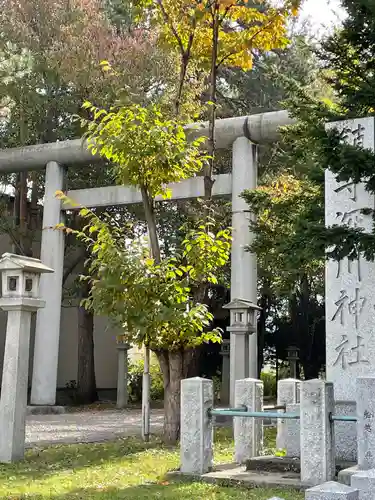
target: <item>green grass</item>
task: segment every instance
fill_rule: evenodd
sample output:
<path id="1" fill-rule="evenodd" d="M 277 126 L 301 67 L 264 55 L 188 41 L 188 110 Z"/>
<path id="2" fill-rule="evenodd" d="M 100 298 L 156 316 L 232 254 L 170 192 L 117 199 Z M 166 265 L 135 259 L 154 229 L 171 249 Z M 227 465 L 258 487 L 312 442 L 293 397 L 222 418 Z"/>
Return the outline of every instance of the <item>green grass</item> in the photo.
<path id="1" fill-rule="evenodd" d="M 146 445 L 137 438 L 126 438 L 112 442 L 96 444 L 64 445 L 27 451 L 25 460 L 16 464 L 0 466 L 0 499 L 64 500 L 83 499 L 103 500 L 118 499 L 146 500 L 151 499 L 190 500 L 230 500 L 265 500 L 278 495 L 286 500 L 299 500 L 303 498 L 302 494 L 285 490 L 271 489 L 245 489 L 230 487 L 223 487 L 197 482 L 173 482 L 165 480 L 165 475 L 168 470 L 177 468 L 179 464 L 179 454 L 177 448 L 165 448 L 156 437 Z M 233 445 L 229 429 L 220 429 L 216 434 L 215 455 L 215 463 L 231 462 Z M 274 435 L 268 433 L 266 446 L 272 447 Z"/>

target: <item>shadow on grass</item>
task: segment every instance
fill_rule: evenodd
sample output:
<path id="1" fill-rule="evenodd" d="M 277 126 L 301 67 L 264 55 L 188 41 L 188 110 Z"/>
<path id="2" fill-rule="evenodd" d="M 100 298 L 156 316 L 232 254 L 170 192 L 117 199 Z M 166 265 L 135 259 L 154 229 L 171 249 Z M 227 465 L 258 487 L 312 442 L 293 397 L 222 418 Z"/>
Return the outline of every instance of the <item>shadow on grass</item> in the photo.
<path id="1" fill-rule="evenodd" d="M 84 499 L 87 500 L 112 500 L 116 499 L 129 500 L 147 500 L 151 499 L 182 500 L 207 500 L 208 498 L 218 500 L 267 500 L 274 496 L 279 496 L 286 500 L 303 500 L 304 494 L 300 492 L 288 490 L 257 488 L 226 487 L 199 482 L 177 482 L 175 483 L 168 483 L 136 486 L 120 489 L 112 487 L 100 489 L 84 488 L 74 490 L 66 494 L 55 496 L 27 496 L 28 500 L 62 500 Z"/>
<path id="2" fill-rule="evenodd" d="M 28 450 L 24 460 L 11 464 L 0 464 L 0 481 L 5 480 L 11 475 L 15 480 L 29 478 L 33 479 L 44 478 L 49 475 L 55 475 L 60 471 L 75 470 L 93 467 L 102 465 L 107 462 L 113 464 L 124 460 L 124 458 L 139 454 L 148 450 L 168 448 L 162 446 L 160 439 L 154 438 L 148 443 L 142 442 L 139 438 L 133 437 L 128 437 L 102 443 L 79 444 L 69 445 L 57 445 L 46 448 Z"/>

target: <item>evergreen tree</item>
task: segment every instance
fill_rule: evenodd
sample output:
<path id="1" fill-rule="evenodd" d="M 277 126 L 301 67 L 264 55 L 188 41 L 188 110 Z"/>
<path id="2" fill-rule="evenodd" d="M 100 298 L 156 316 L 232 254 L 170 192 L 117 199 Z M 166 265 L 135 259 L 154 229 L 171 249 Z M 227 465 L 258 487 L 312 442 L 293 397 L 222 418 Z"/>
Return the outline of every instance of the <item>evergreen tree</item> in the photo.
<path id="1" fill-rule="evenodd" d="M 323 42 L 320 56 L 326 67 L 330 72 L 329 82 L 339 97 L 344 112 L 349 116 L 356 117 L 374 114 L 375 88 L 375 3 L 371 0 L 342 0 L 342 6 L 346 9 L 347 15 L 343 23 L 342 28 L 336 31 Z"/>

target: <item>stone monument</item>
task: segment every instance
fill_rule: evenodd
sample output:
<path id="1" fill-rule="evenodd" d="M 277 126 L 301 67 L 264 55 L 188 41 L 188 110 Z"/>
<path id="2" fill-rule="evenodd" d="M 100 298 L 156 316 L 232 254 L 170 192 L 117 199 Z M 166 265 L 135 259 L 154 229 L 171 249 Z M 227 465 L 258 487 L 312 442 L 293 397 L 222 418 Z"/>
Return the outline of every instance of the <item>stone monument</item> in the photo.
<path id="1" fill-rule="evenodd" d="M 373 375 L 375 371 L 375 337 L 373 333 L 375 324 L 375 263 L 367 261 L 362 255 L 356 260 L 328 261 L 326 265 L 326 366 L 327 380 L 334 383 L 336 404 L 336 413 L 342 415 L 355 414 L 356 379 L 361 376 Z M 325 181 L 325 221 L 327 226 L 344 225 L 353 228 L 363 228 L 365 232 L 372 232 L 373 224 L 372 216 L 363 214 L 362 210 L 366 208 L 374 208 L 374 196 L 367 192 L 363 183 L 355 184 L 351 181 L 338 183 L 333 173 L 327 169 Z M 343 141 L 365 148 L 374 149 L 374 117 L 331 123 L 329 127 L 335 127 L 341 132 Z M 350 423 L 338 422 L 335 428 L 337 458 L 352 461 L 356 461 L 356 426 Z"/>
<path id="2" fill-rule="evenodd" d="M 28 373 L 29 359 L 30 327 L 32 313 L 43 307 L 46 303 L 39 298 L 39 283 L 41 273 L 52 273 L 52 269 L 42 264 L 39 260 L 8 253 L 4 253 L 0 260 L 0 271 L 2 271 L 2 297 L 0 301 L 0 307 L 8 312 L 0 405 L 0 462 L 10 462 L 24 458 L 25 434 L 25 423 L 27 407 Z"/>

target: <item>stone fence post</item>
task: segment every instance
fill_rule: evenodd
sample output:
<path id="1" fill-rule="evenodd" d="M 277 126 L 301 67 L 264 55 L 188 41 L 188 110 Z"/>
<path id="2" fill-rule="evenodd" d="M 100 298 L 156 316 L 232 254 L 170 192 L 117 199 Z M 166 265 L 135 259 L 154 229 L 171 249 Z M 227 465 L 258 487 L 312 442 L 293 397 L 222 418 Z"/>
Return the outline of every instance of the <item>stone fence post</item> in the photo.
<path id="1" fill-rule="evenodd" d="M 242 464 L 251 458 L 259 456 L 262 447 L 263 433 L 263 421 L 261 418 L 243 417 L 235 417 L 233 420 L 235 447 L 235 462 Z M 256 412 L 262 411 L 263 407 L 263 382 L 257 379 L 246 378 L 248 379 L 238 380 L 235 383 L 235 407 L 245 406 L 247 411 Z"/>
<path id="2" fill-rule="evenodd" d="M 279 380 L 277 386 L 277 405 L 282 405 L 295 404 L 299 403 L 300 399 L 300 381 L 296 379 L 287 379 Z M 288 421 L 282 419 L 278 419 L 277 424 L 277 431 L 276 446 L 277 450 L 283 450 L 287 449 Z"/>
<path id="3" fill-rule="evenodd" d="M 300 458 L 300 420 L 293 420 L 289 419 L 291 420 L 286 420 L 286 435 L 285 452 L 286 452 L 285 456 L 289 458 Z M 295 413 L 300 414 L 300 404 L 286 404 L 286 413 Z"/>
<path id="4" fill-rule="evenodd" d="M 316 379 L 303 382 L 301 384 L 300 420 L 301 462 L 301 482 L 306 485 L 315 486 L 334 479 L 335 475 L 335 451 L 333 425 L 330 419 L 330 414 L 334 412 L 334 395 L 333 384 L 322 380 Z"/>
<path id="5" fill-rule="evenodd" d="M 213 427 L 212 420 L 208 414 L 208 410 L 213 407 L 213 384 L 212 380 L 197 377 L 181 380 L 181 431 L 180 436 L 181 458 L 181 473 L 202 474 L 209 472 L 212 467 L 213 459 L 212 443 L 213 445 Z"/>

